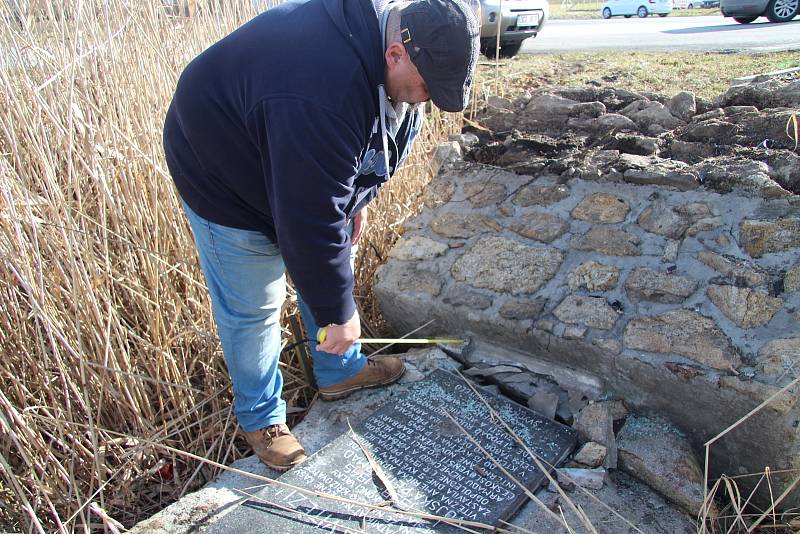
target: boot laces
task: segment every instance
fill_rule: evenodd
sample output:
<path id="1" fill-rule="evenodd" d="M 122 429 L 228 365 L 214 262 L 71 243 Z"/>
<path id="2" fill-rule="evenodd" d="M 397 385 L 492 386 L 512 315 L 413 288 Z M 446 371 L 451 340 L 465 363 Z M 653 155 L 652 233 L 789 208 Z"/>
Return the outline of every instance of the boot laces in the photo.
<path id="1" fill-rule="evenodd" d="M 276 424 L 264 428 L 263 432 L 267 438 L 271 439 L 275 439 L 283 435 L 289 435 L 290 433 L 286 425 L 280 424 Z"/>

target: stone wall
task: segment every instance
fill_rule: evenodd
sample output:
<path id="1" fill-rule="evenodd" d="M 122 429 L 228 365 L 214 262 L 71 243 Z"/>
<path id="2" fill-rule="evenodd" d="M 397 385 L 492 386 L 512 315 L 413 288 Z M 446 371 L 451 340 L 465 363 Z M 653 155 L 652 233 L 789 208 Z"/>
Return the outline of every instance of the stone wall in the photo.
<path id="1" fill-rule="evenodd" d="M 665 416 L 690 437 L 699 454 L 704 444 L 798 376 L 800 354 L 800 197 L 800 161 L 785 133 L 786 116 L 800 112 L 800 81 L 771 81 L 757 86 L 733 89 L 713 102 L 700 102 L 687 92 L 668 98 L 609 88 L 558 88 L 510 101 L 494 98 L 482 117 L 481 143 L 471 134 L 440 150 L 441 170 L 425 191 L 425 211 L 408 223 L 387 264 L 378 273 L 376 292 L 388 324 L 399 334 L 435 319 L 425 333 L 476 336 L 596 375 L 610 396 L 622 398 L 634 411 Z M 770 469 L 800 469 L 800 416 L 796 389 L 780 396 L 714 445 L 710 467 L 713 475 L 755 473 Z M 796 108 L 772 108 L 778 101 Z"/>

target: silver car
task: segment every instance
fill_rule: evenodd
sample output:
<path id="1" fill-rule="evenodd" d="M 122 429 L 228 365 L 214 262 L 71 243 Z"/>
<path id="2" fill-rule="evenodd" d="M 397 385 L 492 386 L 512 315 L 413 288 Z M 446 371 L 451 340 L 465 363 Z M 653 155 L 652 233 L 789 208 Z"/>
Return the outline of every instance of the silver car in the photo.
<path id="1" fill-rule="evenodd" d="M 549 15 L 549 5 L 547 0 L 480 0 L 480 11 L 481 31 L 480 36 L 481 50 L 488 58 L 494 58 L 497 51 L 497 36 L 499 31 L 499 57 L 512 57 L 518 53 L 524 40 L 531 37 L 535 37 L 544 25 Z"/>
<path id="2" fill-rule="evenodd" d="M 786 22 L 790 21 L 800 13 L 800 0 L 721 0 L 720 5 L 720 9 L 724 17 L 733 17 L 735 21 L 744 24 L 752 22 L 761 16 L 766 16 L 770 22 Z"/>

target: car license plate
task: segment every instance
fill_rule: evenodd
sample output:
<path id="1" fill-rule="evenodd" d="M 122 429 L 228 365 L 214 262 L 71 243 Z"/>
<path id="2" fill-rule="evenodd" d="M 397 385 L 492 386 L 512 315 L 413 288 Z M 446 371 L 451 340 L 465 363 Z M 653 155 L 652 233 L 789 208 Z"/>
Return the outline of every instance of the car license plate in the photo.
<path id="1" fill-rule="evenodd" d="M 519 27 L 530 26 L 534 26 L 538 25 L 539 21 L 539 14 L 528 14 L 524 15 L 518 15 L 517 20 L 517 26 Z"/>

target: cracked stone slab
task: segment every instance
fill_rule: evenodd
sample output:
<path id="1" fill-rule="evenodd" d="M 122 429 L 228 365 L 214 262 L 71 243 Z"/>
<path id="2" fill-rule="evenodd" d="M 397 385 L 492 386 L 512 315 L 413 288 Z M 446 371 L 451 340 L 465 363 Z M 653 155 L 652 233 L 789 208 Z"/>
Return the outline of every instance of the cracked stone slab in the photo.
<path id="1" fill-rule="evenodd" d="M 280 482 L 361 502 L 378 503 L 390 498 L 389 492 L 373 473 L 373 468 L 364 451 L 379 465 L 402 505 L 429 513 L 494 525 L 511 516 L 527 499 L 524 492 L 510 480 L 474 446 L 448 416 L 452 415 L 475 439 L 527 487 L 536 488 L 545 477 L 521 448 L 493 422 L 486 406 L 460 378 L 446 371 L 436 370 L 426 379 L 411 386 L 407 394 L 387 404 L 354 428 L 354 434 L 342 435 L 300 465 L 278 478 Z M 458 532 L 462 530 L 441 523 L 375 510 L 368 511 L 358 506 L 304 494 L 292 488 L 271 485 L 259 491 L 205 532 L 212 533 L 326 532 L 338 529 L 372 532 Z M 534 453 L 553 465 L 558 465 L 574 447 L 576 436 L 572 429 L 544 418 L 506 399 L 484 393 L 485 398 Z"/>

